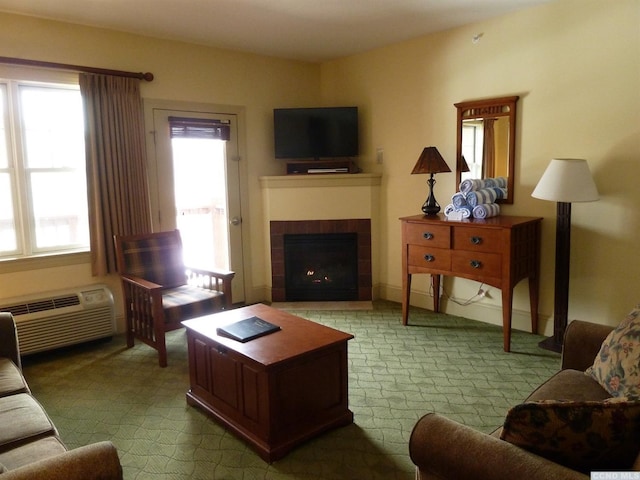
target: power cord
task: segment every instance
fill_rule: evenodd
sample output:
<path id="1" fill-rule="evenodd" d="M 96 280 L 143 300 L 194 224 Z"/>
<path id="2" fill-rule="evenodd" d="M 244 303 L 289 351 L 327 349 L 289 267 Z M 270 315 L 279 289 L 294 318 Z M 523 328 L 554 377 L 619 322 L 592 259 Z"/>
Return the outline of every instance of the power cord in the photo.
<path id="1" fill-rule="evenodd" d="M 485 284 L 484 283 L 479 286 L 478 293 L 466 300 L 461 300 L 456 298 L 449 295 L 442 286 L 442 295 L 446 297 L 451 301 L 461 306 L 467 306 L 471 304 L 479 302 L 483 298 L 488 297 L 488 290 L 483 288 Z M 430 289 L 432 294 L 434 294 L 432 286 Z"/>

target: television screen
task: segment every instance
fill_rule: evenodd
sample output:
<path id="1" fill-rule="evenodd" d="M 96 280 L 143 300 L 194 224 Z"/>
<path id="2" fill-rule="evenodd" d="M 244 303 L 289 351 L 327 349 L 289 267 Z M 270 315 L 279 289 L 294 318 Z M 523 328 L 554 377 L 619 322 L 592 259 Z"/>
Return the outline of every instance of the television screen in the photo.
<path id="1" fill-rule="evenodd" d="M 356 157 L 358 153 L 358 112 L 357 107 L 326 107 L 322 108 L 287 108 L 274 110 L 274 135 L 275 157 L 281 159 L 290 159 L 350 157 Z"/>

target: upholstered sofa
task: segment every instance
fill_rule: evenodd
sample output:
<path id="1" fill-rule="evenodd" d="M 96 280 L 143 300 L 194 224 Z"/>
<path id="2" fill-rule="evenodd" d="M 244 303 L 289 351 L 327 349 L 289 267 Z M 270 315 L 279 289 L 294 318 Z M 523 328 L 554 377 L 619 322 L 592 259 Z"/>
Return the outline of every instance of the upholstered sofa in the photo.
<path id="1" fill-rule="evenodd" d="M 613 328 L 581 321 L 572 321 L 566 331 L 560 371 L 539 387 L 522 403 L 507 411 L 504 425 L 490 434 L 485 434 L 434 413 L 427 414 L 416 423 L 410 439 L 410 456 L 416 467 L 416 479 L 500 479 L 557 480 L 588 479 L 590 471 L 629 470 L 640 471 L 640 401 L 630 401 L 626 398 L 615 398 L 591 375 L 585 373 L 599 356 L 606 360 L 610 350 L 602 348 L 615 332 Z M 605 430 L 613 425 L 620 444 L 613 447 L 598 435 L 590 435 L 598 422 Z M 586 439 L 583 444 L 572 437 L 575 430 Z M 592 460 L 605 467 L 592 469 L 588 462 Z M 568 458 L 555 449 L 569 448 Z M 575 454 L 582 460 L 586 457 L 585 464 L 576 463 Z M 603 413 L 613 413 L 607 420 Z M 531 429 L 522 426 L 529 421 Z M 640 343 L 636 342 L 636 352 L 640 347 Z M 585 449 L 584 443 L 592 443 Z M 614 458 L 619 452 L 622 458 Z M 634 335 L 638 334 L 637 323 Z M 552 424 L 558 416 L 559 422 Z M 542 447 L 538 444 L 547 441 Z"/>
<path id="2" fill-rule="evenodd" d="M 22 373 L 18 339 L 13 316 L 8 313 L 0 313 L 0 479 L 5 480 L 30 479 L 55 480 L 103 480 L 122 479 L 122 469 L 116 449 L 111 442 L 103 441 L 71 450 L 67 449 L 60 438 L 57 430 L 45 411 L 32 394 Z"/>

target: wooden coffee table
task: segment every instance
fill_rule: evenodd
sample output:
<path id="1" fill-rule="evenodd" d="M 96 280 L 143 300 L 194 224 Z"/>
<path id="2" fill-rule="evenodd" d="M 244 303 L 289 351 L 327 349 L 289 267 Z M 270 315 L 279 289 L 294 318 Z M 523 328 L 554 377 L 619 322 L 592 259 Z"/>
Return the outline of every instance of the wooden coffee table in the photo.
<path id="1" fill-rule="evenodd" d="M 250 306 L 201 317 L 183 322 L 187 330 L 190 388 L 186 395 L 188 404 L 200 407 L 216 420 L 251 445 L 266 462 L 276 461 L 299 444 L 325 431 L 352 423 L 353 414 L 348 407 L 347 341 L 354 336 L 261 304 Z M 255 316 L 281 327 L 280 331 L 243 343 L 216 334 L 217 327 L 248 318 Z"/>

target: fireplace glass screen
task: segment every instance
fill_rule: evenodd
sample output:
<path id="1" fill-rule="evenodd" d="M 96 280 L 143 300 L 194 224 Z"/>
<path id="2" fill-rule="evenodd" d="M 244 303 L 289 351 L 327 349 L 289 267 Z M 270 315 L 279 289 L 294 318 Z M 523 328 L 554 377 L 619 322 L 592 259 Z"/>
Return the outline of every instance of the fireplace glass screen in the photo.
<path id="1" fill-rule="evenodd" d="M 358 299 L 358 276 L 357 233 L 339 233 L 337 234 L 302 234 L 284 235 L 285 287 L 286 301 L 325 301 L 329 300 L 342 301 Z"/>

